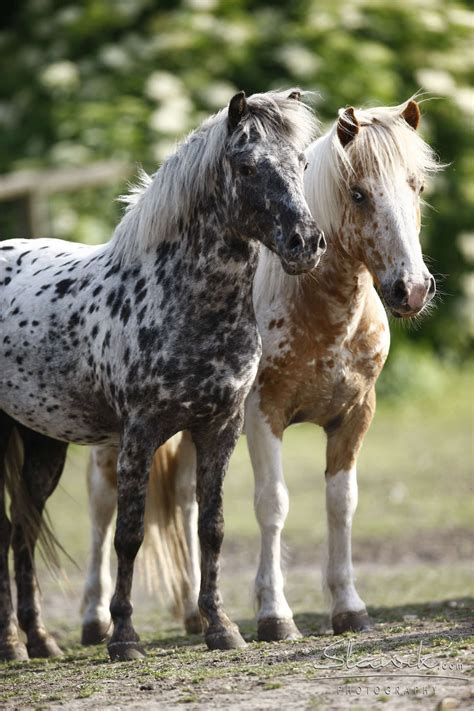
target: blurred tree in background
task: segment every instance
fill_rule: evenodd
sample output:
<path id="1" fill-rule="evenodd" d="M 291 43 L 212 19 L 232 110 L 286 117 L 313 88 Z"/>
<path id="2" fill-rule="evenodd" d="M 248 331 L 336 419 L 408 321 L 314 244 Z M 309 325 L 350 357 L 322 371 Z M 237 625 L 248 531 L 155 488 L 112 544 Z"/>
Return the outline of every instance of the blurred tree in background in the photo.
<path id="1" fill-rule="evenodd" d="M 427 198 L 433 209 L 425 209 L 424 251 L 432 257 L 432 271 L 445 276 L 440 283 L 444 296 L 437 310 L 417 331 L 395 327 L 395 348 L 401 353 L 402 371 L 419 371 L 426 351 L 459 361 L 468 354 L 474 327 L 468 299 L 474 296 L 474 234 L 470 219 L 474 193 L 474 168 L 472 139 L 473 89 L 469 88 L 474 66 L 473 36 L 474 18 L 469 2 L 445 0 L 277 0 L 159 0 L 86 0 L 71 2 L 48 0 L 22 0 L 3 7 L 0 37 L 0 173 L 30 167 L 81 165 L 102 158 L 124 159 L 152 171 L 173 149 L 177 140 L 207 115 L 225 105 L 234 91 L 243 88 L 247 93 L 297 85 L 317 91 L 316 108 L 324 124 L 334 121 L 339 106 L 398 104 L 419 90 L 434 98 L 423 105 L 422 133 L 449 167 L 432 181 Z M 53 235 L 95 242 L 107 240 L 120 214 L 112 191 L 88 191 L 53 200 Z M 408 340 L 417 342 L 417 349 L 406 350 Z"/>

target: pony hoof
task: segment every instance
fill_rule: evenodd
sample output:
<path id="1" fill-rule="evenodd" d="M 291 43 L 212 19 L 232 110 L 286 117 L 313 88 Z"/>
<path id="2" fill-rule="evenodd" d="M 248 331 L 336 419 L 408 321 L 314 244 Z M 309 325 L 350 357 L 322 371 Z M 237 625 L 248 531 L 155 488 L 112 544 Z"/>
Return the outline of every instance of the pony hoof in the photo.
<path id="1" fill-rule="evenodd" d="M 63 656 L 63 653 L 51 635 L 43 638 L 38 638 L 30 643 L 27 643 L 27 648 L 30 658 L 46 658 Z"/>
<path id="2" fill-rule="evenodd" d="M 85 646 L 102 644 L 108 637 L 109 624 L 104 622 L 96 621 L 91 621 L 82 625 L 81 644 Z"/>
<path id="3" fill-rule="evenodd" d="M 134 641 L 128 642 L 110 642 L 107 646 L 111 661 L 135 661 L 146 657 L 145 651 L 139 643 Z"/>
<path id="4" fill-rule="evenodd" d="M 333 630 L 335 635 L 342 634 L 346 632 L 359 632 L 373 630 L 373 624 L 369 616 L 365 610 L 355 612 L 345 612 L 337 614 L 332 617 L 332 622 Z"/>
<path id="5" fill-rule="evenodd" d="M 246 642 L 242 637 L 237 627 L 235 626 L 231 628 L 219 628 L 215 629 L 209 628 L 205 634 L 205 641 L 209 650 L 227 650 L 241 648 L 246 646 Z"/>
<path id="6" fill-rule="evenodd" d="M 262 618 L 258 623 L 257 636 L 259 641 L 271 642 L 273 641 L 294 640 L 302 638 L 302 635 L 298 629 L 293 619 L 269 618 Z"/>
<path id="7" fill-rule="evenodd" d="M 187 634 L 201 634 L 203 629 L 201 617 L 199 612 L 195 612 L 186 617 L 184 621 L 185 630 Z"/>
<path id="8" fill-rule="evenodd" d="M 12 642 L 0 643 L 0 661 L 28 661 L 29 659 L 28 652 L 26 646 L 22 642 L 18 641 L 16 642 Z"/>

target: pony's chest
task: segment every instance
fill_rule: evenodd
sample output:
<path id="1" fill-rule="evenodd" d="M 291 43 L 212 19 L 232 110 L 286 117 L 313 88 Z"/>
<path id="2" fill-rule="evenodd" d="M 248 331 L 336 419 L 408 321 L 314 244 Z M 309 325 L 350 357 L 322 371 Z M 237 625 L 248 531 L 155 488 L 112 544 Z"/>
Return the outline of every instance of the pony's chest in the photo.
<path id="1" fill-rule="evenodd" d="M 346 332 L 329 336 L 321 332 L 293 329 L 286 331 L 283 323 L 281 329 L 273 328 L 274 333 L 278 331 L 277 337 L 267 335 L 264 341 L 264 354 L 257 381 L 262 409 L 271 417 L 275 416 L 281 422 L 296 422 L 311 421 L 322 426 L 330 419 L 353 405 L 373 386 L 383 366 L 389 346 L 388 328 L 381 319 L 357 330 L 352 335 Z"/>

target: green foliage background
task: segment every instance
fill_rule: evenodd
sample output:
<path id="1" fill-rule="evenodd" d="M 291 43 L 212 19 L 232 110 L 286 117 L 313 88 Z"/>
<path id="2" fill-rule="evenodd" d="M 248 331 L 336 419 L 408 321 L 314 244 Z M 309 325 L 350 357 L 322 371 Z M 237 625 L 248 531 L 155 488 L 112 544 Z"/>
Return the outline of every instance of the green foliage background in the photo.
<path id="1" fill-rule="evenodd" d="M 395 327 L 394 339 L 404 374 L 426 368 L 425 354 L 433 352 L 458 363 L 468 355 L 474 329 L 472 315 L 474 236 L 470 220 L 474 195 L 474 170 L 472 132 L 474 53 L 472 49 L 474 18 L 469 2 L 445 0 L 283 0 L 186 0 L 181 2 L 142 0 L 87 0 L 69 3 L 52 0 L 24 0 L 4 6 L 0 38 L 0 173 L 23 168 L 85 164 L 101 158 L 120 158 L 153 171 L 183 135 L 210 113 L 225 105 L 234 91 L 243 88 L 247 93 L 296 85 L 319 92 L 314 104 L 324 125 L 334 120 L 338 108 L 347 105 L 399 104 L 420 89 L 430 99 L 423 104 L 422 132 L 448 166 L 429 186 L 424 222 L 424 250 L 432 259 L 432 271 L 442 276 L 440 287 L 444 295 L 435 314 L 416 331 Z M 113 198 L 124 185 L 54 198 L 52 208 L 54 236 L 95 242 L 107 240 L 120 213 Z M 417 342 L 416 356 L 412 346 L 407 350 L 407 342 Z"/>

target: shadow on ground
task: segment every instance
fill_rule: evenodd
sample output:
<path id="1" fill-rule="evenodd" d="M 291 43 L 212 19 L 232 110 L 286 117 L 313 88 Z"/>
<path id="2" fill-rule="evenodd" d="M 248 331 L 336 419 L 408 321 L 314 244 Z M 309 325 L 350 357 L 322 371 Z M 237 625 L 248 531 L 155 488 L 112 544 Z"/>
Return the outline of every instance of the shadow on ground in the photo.
<path id="1" fill-rule="evenodd" d="M 379 642 L 386 626 L 390 626 L 389 636 L 385 640 L 396 645 L 406 643 L 408 635 L 415 641 L 423 639 L 427 641 L 439 636 L 463 638 L 474 634 L 474 622 L 473 618 L 474 600 L 472 596 L 438 602 L 426 602 L 390 607 L 369 607 L 369 613 L 375 624 L 373 632 L 353 636 L 359 641 L 375 639 Z M 295 621 L 304 637 L 332 637 L 328 615 L 320 613 L 301 613 L 295 615 Z M 153 639 L 147 643 L 147 647 L 154 649 L 168 649 L 172 647 L 195 647 L 203 645 L 203 637 L 199 635 L 187 635 L 183 633 L 172 634 Z M 237 623 L 242 634 L 248 643 L 257 641 L 255 619 L 240 619 Z M 403 634 L 398 637 L 393 627 L 398 624 L 404 627 Z M 430 631 L 430 623 L 437 623 L 436 631 Z M 440 630 L 439 623 L 450 625 L 445 629 Z M 416 626 L 417 630 L 410 633 L 410 625 Z"/>

